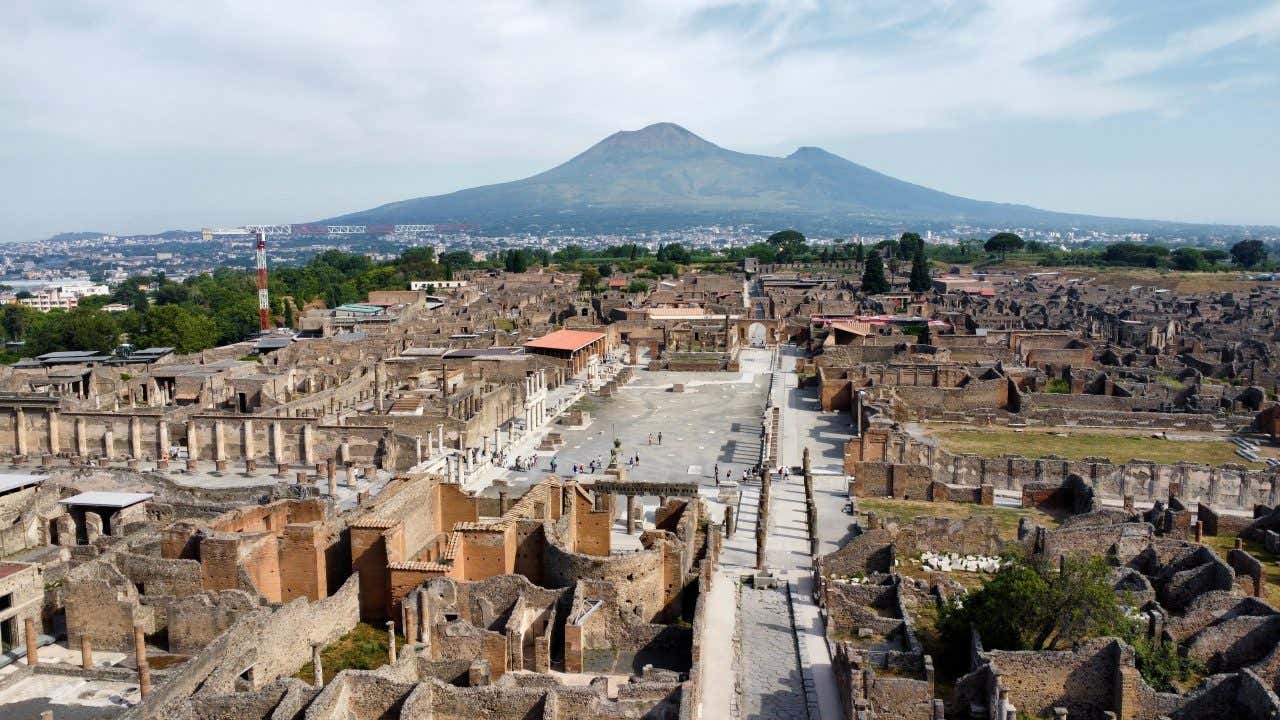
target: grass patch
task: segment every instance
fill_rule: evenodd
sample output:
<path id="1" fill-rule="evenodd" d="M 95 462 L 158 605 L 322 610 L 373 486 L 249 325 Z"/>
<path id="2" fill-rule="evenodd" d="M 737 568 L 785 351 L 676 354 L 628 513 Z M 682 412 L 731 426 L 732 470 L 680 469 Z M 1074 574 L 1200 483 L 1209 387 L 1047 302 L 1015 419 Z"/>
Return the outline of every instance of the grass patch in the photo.
<path id="1" fill-rule="evenodd" d="M 961 519 L 971 517 L 991 516 L 1000 535 L 1003 539 L 1015 539 L 1020 518 L 1027 517 L 1033 523 L 1049 528 L 1056 528 L 1061 521 L 1049 513 L 1033 508 L 1015 508 L 979 505 L 968 503 L 934 502 L 860 497 L 857 504 L 860 512 L 874 512 L 882 518 L 894 520 L 903 525 L 911 524 L 914 517 L 921 516 L 943 517 Z M 950 577 L 962 576 L 968 573 L 950 573 Z M 908 563 L 904 561 L 898 570 L 902 571 Z"/>
<path id="2" fill-rule="evenodd" d="M 1263 564 L 1263 570 L 1265 599 L 1273 605 L 1280 605 L 1280 565 L 1276 565 L 1280 559 L 1280 555 L 1268 551 L 1262 543 L 1246 539 L 1243 542 L 1243 549 Z M 1235 537 L 1227 535 L 1210 536 L 1203 537 L 1203 543 L 1219 554 L 1225 562 L 1228 551 L 1234 548 Z"/>
<path id="3" fill-rule="evenodd" d="M 388 632 L 361 622 L 345 635 L 321 650 L 321 661 L 325 683 L 329 683 L 337 673 L 346 669 L 374 670 L 388 663 Z M 313 680 L 313 665 L 309 660 L 294 677 L 309 683 Z M 404 645 L 404 639 L 398 635 L 396 639 L 398 649 Z"/>
<path id="4" fill-rule="evenodd" d="M 1055 455 L 1078 461 L 1091 456 L 1108 458 L 1115 463 L 1124 463 L 1136 458 L 1146 459 L 1162 464 L 1175 464 L 1181 460 L 1210 465 L 1237 463 L 1256 469 L 1264 466 L 1260 463 L 1251 463 L 1236 454 L 1234 445 L 1225 441 L 1180 441 L 1140 436 L 1131 436 L 1096 433 L 1063 433 L 1028 430 L 1021 433 L 1001 430 L 947 430 L 932 432 L 946 450 L 956 453 L 972 453 L 989 457 L 1007 454 L 1036 458 L 1046 455 Z"/>

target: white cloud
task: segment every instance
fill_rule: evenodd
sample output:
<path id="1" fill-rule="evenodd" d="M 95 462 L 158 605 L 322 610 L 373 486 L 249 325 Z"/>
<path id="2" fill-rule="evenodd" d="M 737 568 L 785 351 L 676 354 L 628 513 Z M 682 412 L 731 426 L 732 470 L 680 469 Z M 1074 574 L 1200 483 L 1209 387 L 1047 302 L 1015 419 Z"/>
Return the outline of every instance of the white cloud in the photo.
<path id="1" fill-rule="evenodd" d="M 1246 39 L 1274 42 L 1280 22 L 1280 5 L 1203 24 L 1148 50 L 1106 46 L 1113 20 L 1089 2 L 1023 0 L 832 3 L 778 0 L 672 0 L 569 3 L 559 0 L 346 3 L 307 1 L 177 3 L 167 0 L 101 3 L 20 1 L 0 9 L 0 131 L 53 137 L 117 153 L 232 154 L 278 163 L 325 158 L 376 165 L 494 163 L 515 157 L 524 166 L 559 159 L 611 131 L 661 120 L 676 121 L 722 144 L 745 149 L 809 143 L 815 138 L 951 127 L 997 118 L 1097 118 L 1138 111 L 1163 111 L 1179 92 L 1143 79 L 1152 72 Z M 1089 68 L 1065 71 L 1050 62 L 1057 56 L 1100 41 Z"/>

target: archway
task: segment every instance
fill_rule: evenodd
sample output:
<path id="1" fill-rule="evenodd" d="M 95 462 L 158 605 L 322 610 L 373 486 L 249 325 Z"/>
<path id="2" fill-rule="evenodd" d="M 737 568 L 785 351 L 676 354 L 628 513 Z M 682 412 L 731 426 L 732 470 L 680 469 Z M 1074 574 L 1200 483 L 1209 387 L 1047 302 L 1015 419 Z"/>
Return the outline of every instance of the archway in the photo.
<path id="1" fill-rule="evenodd" d="M 764 323 L 755 322 L 750 324 L 748 328 L 748 341 L 751 347 L 764 347 L 766 343 L 766 338 L 767 332 Z"/>

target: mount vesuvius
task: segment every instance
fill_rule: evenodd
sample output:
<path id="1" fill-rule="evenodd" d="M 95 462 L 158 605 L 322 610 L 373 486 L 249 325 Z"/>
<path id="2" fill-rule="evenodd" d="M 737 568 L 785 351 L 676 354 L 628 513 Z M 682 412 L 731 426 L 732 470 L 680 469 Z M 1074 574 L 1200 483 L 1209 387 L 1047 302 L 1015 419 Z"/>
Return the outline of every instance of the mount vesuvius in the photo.
<path id="1" fill-rule="evenodd" d="M 716 223 L 770 222 L 845 229 L 857 226 L 890 226 L 905 223 L 968 223 L 980 225 L 1037 225 L 1143 228 L 1176 223 L 1116 219 L 1051 212 L 1026 206 L 972 200 L 898 180 L 814 147 L 802 147 L 784 158 L 739 153 L 720 147 L 673 123 L 659 123 L 634 131 L 616 132 L 563 164 L 526 179 L 401 201 L 321 221 L 334 224 L 458 223 L 515 230 L 572 226 L 576 228 L 617 229 Z"/>

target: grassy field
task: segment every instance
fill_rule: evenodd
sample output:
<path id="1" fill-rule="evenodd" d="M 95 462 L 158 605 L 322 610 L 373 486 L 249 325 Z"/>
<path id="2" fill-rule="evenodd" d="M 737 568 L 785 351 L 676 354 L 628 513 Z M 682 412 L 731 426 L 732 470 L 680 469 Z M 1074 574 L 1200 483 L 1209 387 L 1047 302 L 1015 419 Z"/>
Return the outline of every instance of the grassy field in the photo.
<path id="1" fill-rule="evenodd" d="M 1274 605 L 1280 604 L 1280 567 L 1276 564 L 1280 557 L 1266 550 L 1262 543 L 1244 540 L 1244 549 L 1263 564 L 1263 569 L 1266 599 Z M 1204 544 L 1212 548 L 1225 560 L 1229 550 L 1234 548 L 1235 536 L 1220 535 L 1203 539 Z"/>
<path id="2" fill-rule="evenodd" d="M 1143 436 L 1097 433 L 1062 433 L 1032 430 L 1021 432 L 997 429 L 985 430 L 961 430 L 945 429 L 932 432 L 946 450 L 958 453 L 972 453 L 990 457 L 1006 454 L 1021 455 L 1034 458 L 1046 455 L 1056 455 L 1076 460 L 1091 456 L 1106 457 L 1119 464 L 1137 458 L 1168 464 L 1186 461 L 1211 465 L 1238 463 L 1254 468 L 1264 467 L 1259 463 L 1249 463 L 1235 453 L 1235 446 L 1225 441 L 1176 441 Z"/>
<path id="3" fill-rule="evenodd" d="M 858 511 L 863 512 L 875 512 L 879 517 L 895 520 L 901 524 L 910 524 L 915 516 L 926 516 L 960 518 L 991 516 L 1002 538 L 1015 539 L 1020 519 L 1026 516 L 1033 523 L 1049 528 L 1056 528 L 1061 521 L 1052 515 L 1033 508 L 1017 508 L 993 506 L 985 506 L 969 503 L 936 502 L 858 497 Z"/>
<path id="4" fill-rule="evenodd" d="M 321 661 L 325 683 L 329 682 L 340 671 L 346 669 L 372 670 L 388 663 L 388 632 L 364 623 L 360 623 L 348 633 L 321 650 Z M 309 683 L 313 680 L 313 665 L 309 660 L 294 677 Z M 402 647 L 404 642 L 403 637 L 397 636 L 397 648 Z"/>

